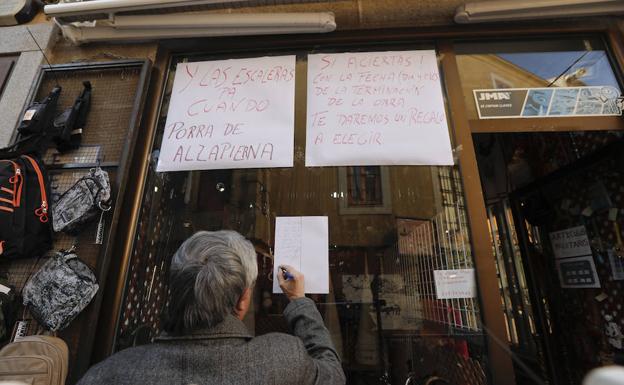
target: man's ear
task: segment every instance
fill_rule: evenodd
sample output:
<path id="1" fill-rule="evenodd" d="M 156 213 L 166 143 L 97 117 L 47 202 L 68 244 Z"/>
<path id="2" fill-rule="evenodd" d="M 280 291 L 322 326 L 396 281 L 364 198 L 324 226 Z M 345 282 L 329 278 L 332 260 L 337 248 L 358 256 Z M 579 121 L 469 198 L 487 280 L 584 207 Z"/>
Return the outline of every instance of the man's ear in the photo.
<path id="1" fill-rule="evenodd" d="M 236 315 L 241 321 L 244 318 L 249 308 L 251 303 L 252 293 L 252 288 L 246 288 L 241 295 L 235 308 Z"/>

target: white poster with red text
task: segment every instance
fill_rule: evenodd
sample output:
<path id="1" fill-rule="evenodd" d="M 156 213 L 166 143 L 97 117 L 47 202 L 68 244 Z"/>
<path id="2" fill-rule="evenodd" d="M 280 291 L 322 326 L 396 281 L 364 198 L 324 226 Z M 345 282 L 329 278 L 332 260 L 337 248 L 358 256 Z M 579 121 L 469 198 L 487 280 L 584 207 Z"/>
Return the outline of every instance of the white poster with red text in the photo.
<path id="1" fill-rule="evenodd" d="M 308 55 L 307 121 L 306 146 L 306 166 L 409 165 L 453 165 L 453 158 L 436 55 L 434 50 L 371 52 Z"/>
<path id="2" fill-rule="evenodd" d="M 289 167 L 293 166 L 294 137 L 295 55 L 184 63 L 177 65 L 157 167 L 158 172 L 169 171 L 244 168 Z"/>

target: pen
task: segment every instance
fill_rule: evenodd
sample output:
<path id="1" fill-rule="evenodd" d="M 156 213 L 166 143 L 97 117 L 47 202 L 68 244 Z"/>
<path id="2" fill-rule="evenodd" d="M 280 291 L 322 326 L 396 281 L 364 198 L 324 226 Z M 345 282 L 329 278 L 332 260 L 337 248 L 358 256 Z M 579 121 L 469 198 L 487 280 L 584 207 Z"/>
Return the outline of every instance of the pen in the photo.
<path id="1" fill-rule="evenodd" d="M 285 269 L 283 268 L 279 268 L 283 271 L 282 272 L 284 279 L 289 280 L 293 280 L 294 278 L 294 276 Z"/>

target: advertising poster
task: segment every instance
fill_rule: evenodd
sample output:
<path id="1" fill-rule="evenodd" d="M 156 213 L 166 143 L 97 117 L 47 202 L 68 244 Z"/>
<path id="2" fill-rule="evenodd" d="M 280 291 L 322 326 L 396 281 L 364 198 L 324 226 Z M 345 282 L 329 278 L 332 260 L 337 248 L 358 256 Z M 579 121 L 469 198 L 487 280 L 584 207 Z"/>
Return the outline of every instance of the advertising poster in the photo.
<path id="1" fill-rule="evenodd" d="M 473 91 L 479 119 L 522 118 L 576 116 L 618 116 L 622 114 L 620 103 L 620 91 L 611 86 L 596 87 L 592 86 L 585 87 L 520 88 L 496 89 L 478 89 Z"/>

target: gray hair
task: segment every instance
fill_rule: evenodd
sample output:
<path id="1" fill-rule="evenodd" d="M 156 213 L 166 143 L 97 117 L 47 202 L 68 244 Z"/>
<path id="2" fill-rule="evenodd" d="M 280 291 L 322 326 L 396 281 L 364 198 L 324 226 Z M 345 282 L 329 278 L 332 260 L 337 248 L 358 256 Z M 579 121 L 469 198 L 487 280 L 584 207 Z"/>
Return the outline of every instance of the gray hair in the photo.
<path id="1" fill-rule="evenodd" d="M 253 287 L 258 273 L 255 249 L 252 244 L 236 231 L 223 230 L 214 232 L 202 231 L 196 233 L 185 241 L 174 255 L 171 262 L 169 286 L 171 293 L 167 318 L 164 324 L 165 330 L 175 335 L 201 327 L 212 327 L 223 321 L 227 315 L 233 314 L 237 303 L 246 288 Z"/>

